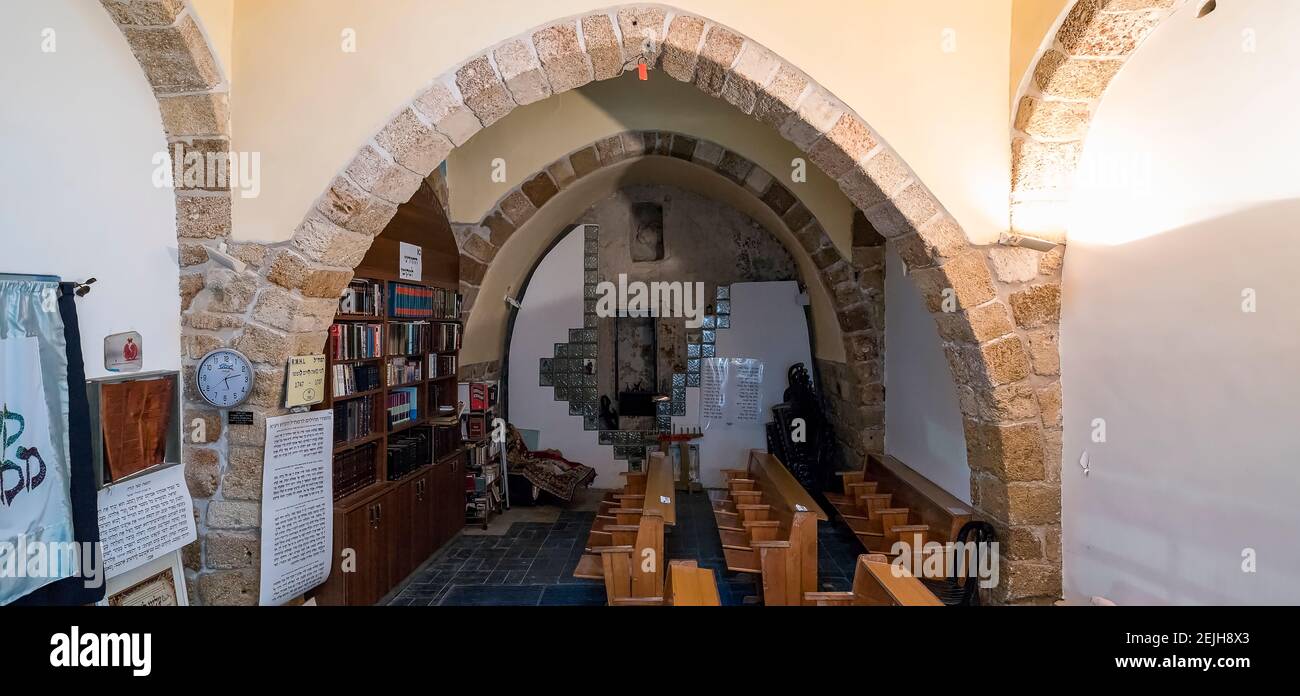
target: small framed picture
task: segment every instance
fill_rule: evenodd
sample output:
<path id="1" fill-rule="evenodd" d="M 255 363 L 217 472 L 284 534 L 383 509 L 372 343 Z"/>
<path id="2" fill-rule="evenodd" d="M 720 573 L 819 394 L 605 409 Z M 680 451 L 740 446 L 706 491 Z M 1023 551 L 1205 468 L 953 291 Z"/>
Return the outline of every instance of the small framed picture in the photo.
<path id="1" fill-rule="evenodd" d="M 104 599 L 98 603 L 102 606 L 188 606 L 188 597 L 181 554 L 178 550 L 109 580 Z"/>
<path id="2" fill-rule="evenodd" d="M 142 370 L 143 358 L 142 336 L 137 332 L 132 331 L 107 336 L 104 340 L 104 359 L 105 369 L 111 372 L 134 372 Z"/>

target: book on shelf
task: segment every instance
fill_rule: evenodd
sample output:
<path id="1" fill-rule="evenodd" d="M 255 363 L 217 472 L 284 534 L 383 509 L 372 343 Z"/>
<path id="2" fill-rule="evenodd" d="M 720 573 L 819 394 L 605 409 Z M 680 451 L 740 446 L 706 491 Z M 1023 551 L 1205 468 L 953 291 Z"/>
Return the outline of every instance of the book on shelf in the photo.
<path id="1" fill-rule="evenodd" d="M 490 412 L 471 412 L 462 414 L 462 428 L 465 439 L 473 441 L 482 440 L 487 437 L 491 416 Z"/>
<path id="2" fill-rule="evenodd" d="M 376 465 L 375 456 L 377 445 L 372 443 L 355 449 L 336 455 L 333 462 L 333 496 L 335 500 L 360 490 L 374 482 L 376 478 Z"/>
<path id="3" fill-rule="evenodd" d="M 366 398 L 344 402 L 333 405 L 334 417 L 334 443 L 348 442 L 366 437 L 373 433 L 373 399 Z"/>
<path id="4" fill-rule="evenodd" d="M 432 325 L 426 322 L 390 322 L 388 326 L 388 332 L 386 344 L 386 354 L 391 356 L 402 355 L 419 355 L 427 353 L 431 342 L 432 330 Z"/>
<path id="5" fill-rule="evenodd" d="M 428 356 L 430 368 L 430 378 L 446 377 L 455 375 L 457 371 L 457 356 L 453 355 L 441 355 L 437 353 L 430 353 Z"/>
<path id="6" fill-rule="evenodd" d="M 439 458 L 446 457 L 461 447 L 461 440 L 459 428 L 454 425 L 435 424 L 433 428 L 433 439 L 435 456 Z"/>
<path id="7" fill-rule="evenodd" d="M 494 407 L 497 401 L 498 389 L 496 382 L 468 382 L 469 406 L 470 411 L 485 411 Z"/>
<path id="8" fill-rule="evenodd" d="M 414 387 L 389 390 L 387 408 L 389 430 L 419 420 L 418 390 Z"/>
<path id="9" fill-rule="evenodd" d="M 462 326 L 457 323 L 435 323 L 432 335 L 433 344 L 431 350 L 442 352 L 449 352 L 458 351 L 461 346 Z"/>
<path id="10" fill-rule="evenodd" d="M 348 315 L 383 316 L 384 303 L 383 298 L 383 284 L 361 279 L 353 279 L 344 291 L 339 301 L 338 313 Z"/>
<path id="11" fill-rule="evenodd" d="M 332 366 L 333 372 L 333 397 L 338 398 L 379 389 L 381 385 L 379 366 L 371 364 L 336 364 Z"/>
<path id="12" fill-rule="evenodd" d="M 392 283 L 388 298 L 388 312 L 390 317 L 402 319 L 412 319 L 416 318 L 454 320 L 459 316 L 459 296 L 456 292 L 440 288 L 419 286 L 402 283 Z"/>
<path id="13" fill-rule="evenodd" d="M 383 328 L 382 324 L 336 324 L 331 325 L 329 332 L 330 339 L 329 343 L 330 357 L 334 360 L 356 360 L 373 358 L 381 356 Z"/>
<path id="14" fill-rule="evenodd" d="M 404 357 L 397 357 L 388 359 L 387 370 L 387 384 L 392 385 L 402 385 L 420 381 L 422 377 L 422 363 L 418 358 Z"/>
<path id="15" fill-rule="evenodd" d="M 387 480 L 397 480 L 417 469 L 432 462 L 432 454 L 433 436 L 430 428 L 425 425 L 411 429 L 389 439 L 387 446 Z"/>

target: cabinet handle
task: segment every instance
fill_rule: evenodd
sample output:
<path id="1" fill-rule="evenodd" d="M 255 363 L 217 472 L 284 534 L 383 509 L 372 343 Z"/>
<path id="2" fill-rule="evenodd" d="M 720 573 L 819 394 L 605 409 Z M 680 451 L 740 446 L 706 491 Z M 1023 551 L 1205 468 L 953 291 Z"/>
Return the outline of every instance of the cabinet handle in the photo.
<path id="1" fill-rule="evenodd" d="M 377 503 L 377 523 L 382 523 L 382 503 Z"/>

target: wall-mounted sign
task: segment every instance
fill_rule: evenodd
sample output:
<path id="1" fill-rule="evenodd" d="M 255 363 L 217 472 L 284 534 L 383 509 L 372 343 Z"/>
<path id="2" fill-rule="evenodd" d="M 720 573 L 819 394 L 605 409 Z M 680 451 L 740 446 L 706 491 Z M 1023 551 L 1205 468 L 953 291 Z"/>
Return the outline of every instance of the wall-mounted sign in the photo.
<path id="1" fill-rule="evenodd" d="M 103 488 L 98 492 L 98 520 L 103 552 L 104 577 L 112 578 L 185 546 L 197 538 L 192 499 L 184 475 L 184 466 L 176 465 Z"/>
<path id="2" fill-rule="evenodd" d="M 104 359 L 105 369 L 111 372 L 135 372 L 141 370 L 143 365 L 142 346 L 142 336 L 137 332 L 132 331 L 107 336 L 104 340 Z"/>
<path id="3" fill-rule="evenodd" d="M 417 245 L 399 241 L 399 276 L 401 280 L 421 281 L 422 277 L 422 248 Z"/>
<path id="4" fill-rule="evenodd" d="M 312 405 L 323 402 L 326 365 L 326 355 L 321 354 L 289 357 L 286 399 L 285 407 L 291 408 L 297 406 Z"/>
<path id="5" fill-rule="evenodd" d="M 227 425 L 254 425 L 254 414 L 250 411 L 229 411 L 227 414 Z"/>
<path id="6" fill-rule="evenodd" d="M 263 468 L 263 491 L 259 604 L 280 605 L 325 582 L 331 570 L 333 530 L 332 463 L 333 411 L 323 410 L 268 418 Z"/>

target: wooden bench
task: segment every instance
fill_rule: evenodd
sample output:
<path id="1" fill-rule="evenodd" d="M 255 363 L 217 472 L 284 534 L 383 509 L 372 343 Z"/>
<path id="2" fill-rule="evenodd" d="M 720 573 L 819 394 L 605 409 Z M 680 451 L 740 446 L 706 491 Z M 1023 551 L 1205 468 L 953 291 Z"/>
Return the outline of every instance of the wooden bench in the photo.
<path id="1" fill-rule="evenodd" d="M 714 501 L 714 511 L 728 570 L 761 575 L 764 604 L 769 605 L 798 605 L 803 603 L 804 593 L 817 589 L 817 520 L 828 520 L 825 513 L 776 457 L 762 450 L 751 450 L 746 469 L 722 470 L 727 484 L 727 497 Z"/>
<path id="2" fill-rule="evenodd" d="M 721 606 L 713 570 L 699 567 L 696 560 L 674 560 L 670 561 L 663 597 L 651 597 L 647 598 L 633 597 L 616 598 L 610 605 L 617 606 Z"/>
<path id="3" fill-rule="evenodd" d="M 601 502 L 599 512 L 590 532 L 586 551 L 575 569 L 574 577 L 604 580 L 609 605 L 648 604 L 667 604 L 672 594 L 665 589 L 669 570 L 665 555 L 665 528 L 676 524 L 674 483 L 671 464 L 662 453 L 651 453 L 644 472 L 628 472 L 623 490 L 610 493 Z M 679 582 L 686 584 L 701 582 L 686 571 L 682 569 Z M 711 582 L 713 573 L 705 569 Z M 713 596 L 718 596 L 714 585 Z"/>
<path id="4" fill-rule="evenodd" d="M 840 472 L 843 493 L 827 493 L 825 497 L 833 505 L 867 550 L 874 553 L 894 555 L 894 544 L 902 540 L 915 548 L 923 547 L 927 541 L 949 542 L 955 540 L 962 526 L 971 520 L 973 512 L 970 506 L 922 476 L 892 456 L 869 454 L 861 471 Z"/>
<path id="5" fill-rule="evenodd" d="M 906 569 L 893 567 L 882 554 L 864 554 L 859 556 L 855 570 L 853 590 L 849 592 L 809 592 L 804 595 L 805 603 L 818 606 L 943 606 L 942 602 L 919 580 L 911 575 Z"/>

